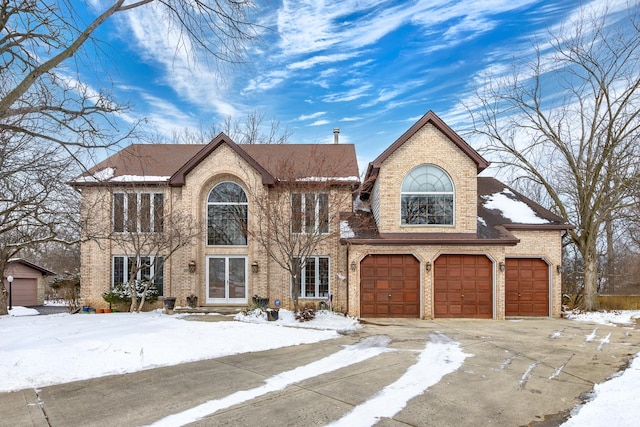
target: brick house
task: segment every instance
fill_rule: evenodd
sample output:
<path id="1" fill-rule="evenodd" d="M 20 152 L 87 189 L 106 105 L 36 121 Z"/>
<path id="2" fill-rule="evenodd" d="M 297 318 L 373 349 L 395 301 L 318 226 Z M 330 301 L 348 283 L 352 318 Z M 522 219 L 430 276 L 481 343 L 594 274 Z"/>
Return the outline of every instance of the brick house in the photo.
<path id="1" fill-rule="evenodd" d="M 83 216 L 108 228 L 112 235 L 131 233 L 167 233 L 170 212 L 180 211 L 203 224 L 204 233 L 165 261 L 155 279 L 164 296 L 177 297 L 177 305 L 185 305 L 187 295 L 196 294 L 200 306 L 246 306 L 254 295 L 282 301 L 283 308 L 292 308 L 292 287 L 298 287 L 301 303 L 319 303 L 331 296 L 333 308 L 357 317 L 410 317 L 417 318 L 462 317 L 502 319 L 506 316 L 559 316 L 561 308 L 561 236 L 570 226 L 557 216 L 493 178 L 477 177 L 490 164 L 432 112 L 427 113 L 369 165 L 362 183 L 359 179 L 354 145 L 345 144 L 238 145 L 222 133 L 207 145 L 132 145 L 105 160 L 71 184 L 82 192 Z M 264 211 L 258 200 L 276 200 L 285 207 L 282 222 L 297 233 L 319 231 L 326 237 L 305 257 L 301 274 L 295 284 L 282 266 L 267 254 L 274 249 L 256 242 L 260 237 L 276 231 L 264 228 Z M 120 243 L 89 240 L 81 247 L 82 303 L 102 306 L 101 293 L 125 276 L 132 261 Z M 236 220 L 229 220 L 228 212 L 234 211 Z"/>

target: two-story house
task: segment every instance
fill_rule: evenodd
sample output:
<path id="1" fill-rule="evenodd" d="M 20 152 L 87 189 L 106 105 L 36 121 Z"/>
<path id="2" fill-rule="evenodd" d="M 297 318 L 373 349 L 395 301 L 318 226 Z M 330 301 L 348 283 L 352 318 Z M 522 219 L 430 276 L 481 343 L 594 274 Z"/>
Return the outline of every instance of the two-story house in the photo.
<path id="1" fill-rule="evenodd" d="M 177 297 L 177 305 L 185 305 L 187 296 L 196 294 L 200 306 L 248 305 L 253 295 L 281 301 L 284 308 L 292 308 L 294 289 L 302 302 L 325 303 L 330 298 L 334 309 L 359 317 L 410 317 L 419 318 L 462 317 L 502 319 L 506 316 L 559 316 L 561 293 L 561 233 L 570 227 L 560 218 L 493 178 L 477 177 L 490 164 L 433 113 L 429 112 L 371 163 L 360 183 L 354 145 L 342 144 L 237 145 L 222 133 L 207 145 L 134 144 L 106 159 L 72 184 L 82 193 L 85 243 L 81 247 L 82 303 L 101 306 L 101 292 L 126 279 L 138 258 L 161 260 L 139 274 L 139 278 L 152 277 L 163 296 Z M 198 224 L 202 231 L 164 261 L 162 252 L 144 251 L 153 236 L 170 235 L 173 229 Z M 287 257 L 303 257 L 302 269 L 294 279 L 286 268 Z M 300 239 L 314 233 L 320 237 L 308 251 Z M 133 244 L 126 236 L 149 236 L 144 242 Z"/>

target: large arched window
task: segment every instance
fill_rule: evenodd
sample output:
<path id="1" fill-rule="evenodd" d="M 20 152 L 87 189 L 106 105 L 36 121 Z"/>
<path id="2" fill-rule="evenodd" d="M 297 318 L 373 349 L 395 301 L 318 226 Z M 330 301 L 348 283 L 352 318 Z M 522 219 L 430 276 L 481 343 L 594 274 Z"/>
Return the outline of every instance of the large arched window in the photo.
<path id="1" fill-rule="evenodd" d="M 209 194 L 207 202 L 207 245 L 247 245 L 247 217 L 248 205 L 246 195 L 244 191 L 238 184 L 231 182 L 222 182 L 214 187 Z"/>
<path id="2" fill-rule="evenodd" d="M 424 224 L 453 225 L 454 191 L 452 181 L 445 171 L 435 165 L 422 165 L 413 169 L 404 179 L 401 190 L 401 224 L 420 225 Z"/>

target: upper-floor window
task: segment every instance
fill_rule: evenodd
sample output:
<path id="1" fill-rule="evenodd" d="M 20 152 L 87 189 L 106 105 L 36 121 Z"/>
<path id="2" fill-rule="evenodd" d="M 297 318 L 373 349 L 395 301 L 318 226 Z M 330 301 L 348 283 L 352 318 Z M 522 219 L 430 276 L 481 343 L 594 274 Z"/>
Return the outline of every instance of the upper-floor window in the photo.
<path id="1" fill-rule="evenodd" d="M 292 193 L 291 198 L 292 231 L 296 233 L 315 233 L 313 232 L 325 233 L 329 233 L 329 207 L 328 194 L 324 193 Z"/>
<path id="2" fill-rule="evenodd" d="M 163 193 L 132 192 L 130 193 L 113 193 L 113 232 L 163 232 Z"/>
<path id="3" fill-rule="evenodd" d="M 454 217 L 454 191 L 452 181 L 447 173 L 439 167 L 432 165 L 422 165 L 411 170 L 402 183 L 401 194 L 401 224 L 409 224 L 453 225 Z"/>
<path id="4" fill-rule="evenodd" d="M 164 257 L 142 256 L 137 257 L 115 256 L 112 259 L 112 287 L 121 284 L 126 284 L 129 280 L 146 281 L 152 281 L 153 285 L 158 291 L 159 296 L 163 296 L 163 267 Z M 136 272 L 134 277 L 131 276 Z"/>
<path id="5" fill-rule="evenodd" d="M 207 245 L 247 245 L 247 226 L 248 204 L 246 195 L 244 191 L 238 184 L 231 182 L 222 182 L 214 187 L 209 194 L 207 202 Z"/>

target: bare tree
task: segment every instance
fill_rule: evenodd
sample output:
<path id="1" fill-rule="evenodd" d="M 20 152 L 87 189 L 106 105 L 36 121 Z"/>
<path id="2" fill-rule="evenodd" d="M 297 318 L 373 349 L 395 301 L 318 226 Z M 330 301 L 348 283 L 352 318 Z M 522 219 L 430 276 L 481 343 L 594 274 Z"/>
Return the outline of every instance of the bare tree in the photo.
<path id="1" fill-rule="evenodd" d="M 319 250 L 327 250 L 323 245 L 338 241 L 340 232 L 339 213 L 343 210 L 350 210 L 353 190 L 333 172 L 344 168 L 327 158 L 319 149 L 311 153 L 307 159 L 281 159 L 275 170 L 282 171 L 274 188 L 265 189 L 258 181 L 248 187 L 249 204 L 256 210 L 254 226 L 245 227 L 251 240 L 263 248 L 270 259 L 287 272 L 291 281 L 291 290 L 295 313 L 299 311 L 299 303 L 300 291 L 305 289 L 305 285 L 302 281 L 302 271 L 308 263 L 316 262 L 315 256 Z M 326 291 L 321 290 L 317 297 L 329 297 L 328 292 L 329 277 L 321 277 L 321 287 L 326 283 Z M 306 177 L 300 177 L 300 170 L 306 170 Z M 324 269 L 323 265 L 318 265 L 318 269 Z M 317 260 L 318 264 L 324 260 Z"/>
<path id="2" fill-rule="evenodd" d="M 287 142 L 293 133 L 288 127 L 282 127 L 279 121 L 275 119 L 271 119 L 267 125 L 265 122 L 265 114 L 255 111 L 250 113 L 243 119 L 235 119 L 228 115 L 221 124 L 213 124 L 210 128 L 197 130 L 187 129 L 173 135 L 172 142 L 177 143 L 189 144 L 200 143 L 200 144 L 207 143 L 217 136 L 221 132 L 227 134 L 236 144 L 283 144 Z"/>
<path id="3" fill-rule="evenodd" d="M 22 248 L 45 241 L 64 240 L 59 234 L 62 229 L 58 208 L 69 203 L 52 199 L 59 192 L 64 172 L 79 164 L 97 149 L 111 147 L 134 134 L 136 125 L 123 131 L 118 118 L 128 107 L 114 101 L 104 88 L 93 89 L 84 83 L 76 66 L 93 46 L 97 55 L 102 54 L 94 33 L 114 16 L 139 8 L 155 8 L 166 21 L 167 29 L 178 28 L 183 45 L 201 48 L 218 60 L 232 62 L 241 61 L 247 44 L 256 37 L 256 27 L 248 18 L 248 11 L 252 4 L 250 0 L 113 0 L 87 24 L 80 18 L 79 7 L 86 8 L 84 3 L 67 0 L 0 0 L 0 117 L 0 268 L 3 272 L 7 260 Z M 3 282 L 0 286 L 0 315 L 6 314 L 6 290 Z"/>
<path id="4" fill-rule="evenodd" d="M 100 244 L 112 245 L 114 252 L 122 255 L 122 276 L 113 280 L 121 280 L 131 296 L 130 312 L 143 310 L 147 292 L 162 275 L 163 265 L 179 250 L 192 243 L 203 232 L 200 224 L 189 215 L 173 207 L 165 206 L 163 192 L 150 192 L 148 188 L 131 186 L 126 188 L 115 189 L 111 192 L 104 192 L 103 196 L 92 202 L 92 206 L 83 206 L 84 238 L 96 241 Z M 94 217 L 93 207 L 100 204 L 113 207 L 114 214 L 113 221 L 106 224 L 100 217 Z"/>
<path id="5" fill-rule="evenodd" d="M 484 88 L 478 90 L 479 107 L 470 107 L 476 133 L 489 139 L 486 151 L 504 167 L 514 168 L 521 177 L 543 187 L 549 196 L 553 210 L 577 227 L 568 234 L 581 256 L 584 267 L 584 307 L 589 310 L 597 308 L 598 276 L 598 239 L 607 220 L 626 207 L 638 203 L 632 197 L 639 180 L 640 140 L 640 56 L 639 17 L 637 7 L 631 16 L 615 22 L 610 14 L 595 11 L 585 12 L 577 22 L 568 24 L 552 35 L 548 45 L 537 46 L 534 60 L 515 69 L 512 77 L 501 79 L 493 77 Z"/>

